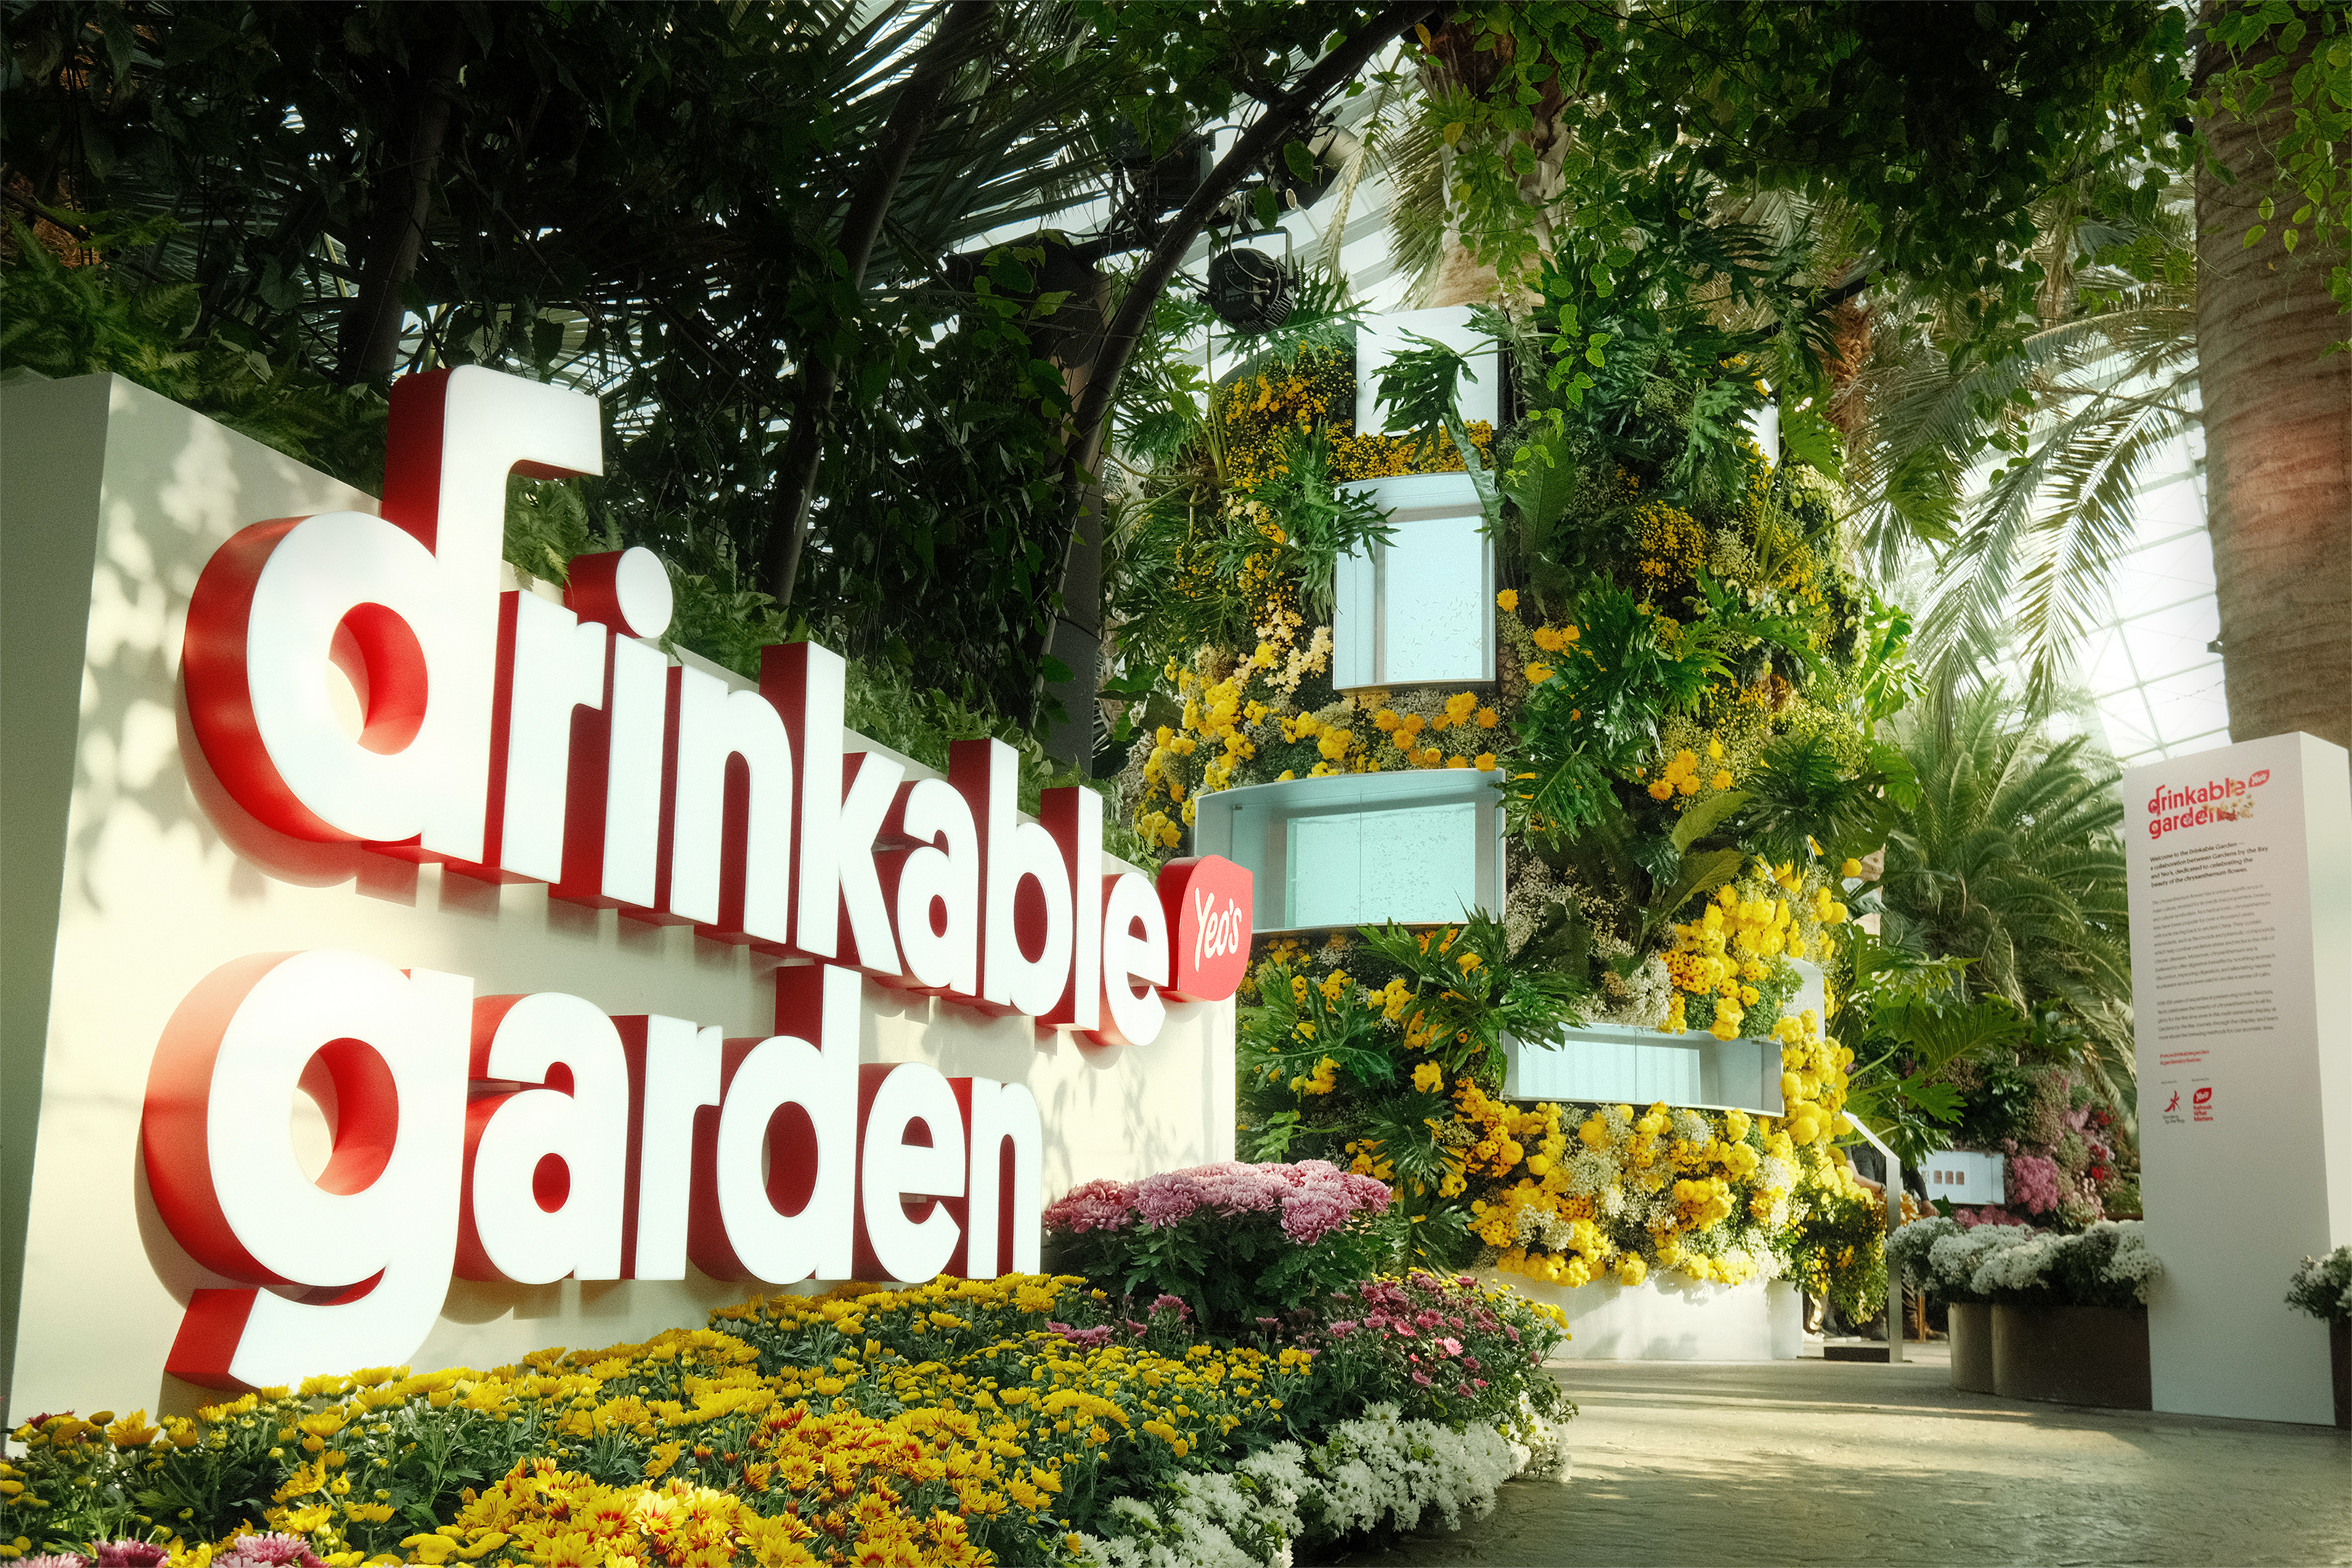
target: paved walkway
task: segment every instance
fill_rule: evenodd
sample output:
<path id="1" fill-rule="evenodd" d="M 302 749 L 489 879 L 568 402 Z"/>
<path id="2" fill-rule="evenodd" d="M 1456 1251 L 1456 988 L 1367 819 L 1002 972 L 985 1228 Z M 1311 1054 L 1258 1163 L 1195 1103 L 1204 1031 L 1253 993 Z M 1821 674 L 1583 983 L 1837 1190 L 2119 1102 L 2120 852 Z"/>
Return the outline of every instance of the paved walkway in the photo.
<path id="1" fill-rule="evenodd" d="M 1555 1368 L 1582 1411 L 1568 1428 L 1573 1469 L 1569 1481 L 1508 1485 L 1492 1516 L 1457 1533 L 1407 1537 L 1387 1552 L 1363 1551 L 1336 1560 L 1348 1564 L 2352 1564 L 2352 1436 L 2331 1429 L 2044 1406 L 1954 1392 L 1937 1344 L 1935 1363 L 1894 1365 L 1813 1361 L 1756 1364 L 1570 1363 Z"/>

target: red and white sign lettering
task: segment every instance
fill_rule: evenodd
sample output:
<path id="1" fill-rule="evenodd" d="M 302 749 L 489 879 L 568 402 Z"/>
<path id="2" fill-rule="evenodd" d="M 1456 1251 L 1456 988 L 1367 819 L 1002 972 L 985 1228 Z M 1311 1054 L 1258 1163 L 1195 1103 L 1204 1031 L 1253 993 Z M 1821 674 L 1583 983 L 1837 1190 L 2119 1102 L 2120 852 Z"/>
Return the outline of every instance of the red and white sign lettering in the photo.
<path id="1" fill-rule="evenodd" d="M 844 662 L 813 643 L 767 649 L 757 689 L 742 690 L 661 653 L 672 594 L 659 559 L 637 549 L 575 559 L 563 606 L 498 589 L 506 476 L 600 473 L 599 413 L 589 396 L 469 367 L 405 379 L 394 387 L 383 518 L 350 512 L 254 524 L 225 543 L 198 580 L 183 657 L 192 726 L 214 771 L 246 810 L 282 833 L 444 862 L 468 876 L 547 883 L 551 894 L 806 961 L 779 968 L 776 1032 L 745 1040 L 667 1017 L 609 1018 L 587 999 L 553 994 L 474 998 L 472 981 L 336 952 L 257 956 L 216 971 L 174 1015 L 152 1072 L 142 1135 L 158 1211 L 194 1260 L 239 1284 L 195 1292 L 170 1369 L 223 1387 L 289 1382 L 320 1367 L 405 1361 L 432 1326 L 450 1280 L 682 1279 L 688 1260 L 714 1277 L 767 1281 L 1034 1269 L 1042 1125 L 1024 1087 L 856 1061 L 863 977 L 1134 1047 L 1158 1038 L 1168 998 L 1222 1001 L 1238 984 L 1250 945 L 1249 873 L 1216 858 L 1175 862 L 1154 883 L 1103 863 L 1101 798 L 1083 788 L 1046 790 L 1037 821 L 1019 812 L 1016 754 L 994 739 L 957 743 L 945 780 L 844 744 Z M 286 1127 L 298 1085 L 331 1108 L 335 1155 L 316 1182 L 300 1171 Z M 331 664 L 361 697 L 361 733 L 347 735 L 331 703 Z"/>

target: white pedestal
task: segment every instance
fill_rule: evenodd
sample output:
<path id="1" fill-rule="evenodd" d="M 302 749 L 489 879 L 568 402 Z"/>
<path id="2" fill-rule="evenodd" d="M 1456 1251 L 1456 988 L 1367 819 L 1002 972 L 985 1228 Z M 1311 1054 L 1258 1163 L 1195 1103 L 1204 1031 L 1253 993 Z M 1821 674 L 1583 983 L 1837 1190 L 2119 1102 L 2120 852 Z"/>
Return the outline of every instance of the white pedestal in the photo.
<path id="1" fill-rule="evenodd" d="M 1668 1273 L 1628 1288 L 1611 1280 L 1571 1288 L 1541 1283 L 1512 1273 L 1484 1271 L 1486 1281 L 1506 1285 L 1532 1299 L 1560 1307 L 1569 1318 L 1572 1340 L 1555 1354 L 1566 1360 L 1643 1360 L 1732 1362 L 1796 1359 L 1802 1350 L 1801 1300 L 1791 1283 L 1780 1281 L 1753 1281 L 1738 1286 L 1696 1283 Z"/>
<path id="2" fill-rule="evenodd" d="M 2166 1268 L 2148 1298 L 2154 1408 L 2190 1414 L 2323 1424 L 2332 1421 L 2327 1328 L 2284 1305 L 2285 1282 L 2300 1258 L 2352 1240 L 2352 1026 L 2337 991 L 2352 956 L 2352 783 L 2344 749 L 2300 733 L 2252 741 L 2133 769 L 2124 775 L 2147 1241 Z"/>

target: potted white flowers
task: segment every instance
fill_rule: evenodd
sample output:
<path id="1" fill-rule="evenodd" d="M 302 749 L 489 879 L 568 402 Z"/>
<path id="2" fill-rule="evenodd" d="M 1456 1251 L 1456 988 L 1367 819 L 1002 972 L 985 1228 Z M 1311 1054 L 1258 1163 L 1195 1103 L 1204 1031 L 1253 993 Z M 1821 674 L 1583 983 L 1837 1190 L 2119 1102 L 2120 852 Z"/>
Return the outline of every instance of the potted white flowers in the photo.
<path id="1" fill-rule="evenodd" d="M 1900 1228 L 1887 1240 L 1889 1262 L 1910 1284 L 1942 1300 L 1948 1309 L 1952 1385 L 1959 1389 L 2011 1397 L 2143 1409 L 2152 1406 L 2145 1301 L 2148 1286 L 2162 1266 L 2147 1249 L 2140 1221 L 2098 1222 L 2079 1235 L 2018 1226 L 1964 1227 L 1950 1218 L 1929 1217 Z M 2345 1280 L 2352 1282 L 2352 1249 L 2346 1249 Z"/>
<path id="2" fill-rule="evenodd" d="M 1929 1216 L 1902 1227 L 1891 1234 L 1886 1244 L 1890 1268 L 1900 1271 L 1906 1284 L 1942 1301 L 1947 1308 L 1951 1383 L 1956 1389 L 1984 1394 L 1995 1393 L 1990 1301 L 1972 1288 L 1975 1272 L 1990 1253 L 2028 1239 L 2040 1233 L 2028 1227 L 1986 1225 L 1969 1228 L 1948 1218 Z"/>
<path id="3" fill-rule="evenodd" d="M 2078 1235 L 2042 1231 L 1987 1252 L 1969 1281 L 1974 1291 L 1990 1301 L 1994 1391 L 2005 1397 L 2141 1409 L 2153 1406 L 2145 1300 L 2149 1283 L 2161 1270 L 2160 1261 L 2147 1250 L 2141 1221 L 2100 1221 Z"/>
<path id="4" fill-rule="evenodd" d="M 2340 1246 L 2322 1258 L 2305 1257 L 2292 1279 L 2285 1301 L 2290 1306 L 2329 1323 L 2335 1422 L 2339 1428 L 2352 1428 L 2352 1246 Z"/>

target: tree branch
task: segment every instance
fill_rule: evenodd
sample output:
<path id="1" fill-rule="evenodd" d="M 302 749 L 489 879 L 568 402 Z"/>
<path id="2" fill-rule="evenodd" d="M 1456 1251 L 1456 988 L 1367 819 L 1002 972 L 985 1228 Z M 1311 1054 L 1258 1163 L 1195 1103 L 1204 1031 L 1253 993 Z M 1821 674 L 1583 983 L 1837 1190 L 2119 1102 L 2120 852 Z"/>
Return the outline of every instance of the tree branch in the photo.
<path id="1" fill-rule="evenodd" d="M 993 0 L 957 0 L 905 85 L 884 129 L 883 137 L 851 202 L 841 239 L 847 288 L 854 295 L 862 289 L 872 254 L 911 155 L 936 116 L 944 89 L 964 57 L 965 45 L 990 16 Z M 790 604 L 806 538 L 824 436 L 840 379 L 840 355 L 830 345 L 811 353 L 803 370 L 769 526 L 763 577 L 779 607 Z"/>
<path id="2" fill-rule="evenodd" d="M 405 188 L 383 197 L 376 209 L 376 233 L 358 291 L 345 309 L 340 331 L 338 380 L 346 385 L 388 378 L 394 367 L 404 313 L 400 290 L 415 270 L 434 193 L 434 179 L 446 138 L 467 37 L 463 20 L 452 13 L 440 56 L 420 90 L 403 161 L 385 172 Z"/>
<path id="3" fill-rule="evenodd" d="M 1090 376 L 1072 416 L 1076 437 L 1065 473 L 1069 495 L 1058 550 L 1062 562 L 1053 584 L 1066 601 L 1073 582 L 1097 581 L 1101 538 L 1087 539 L 1078 520 L 1089 512 L 1099 519 L 1102 507 L 1086 501 L 1108 439 L 1110 415 L 1125 370 L 1147 329 L 1158 299 L 1176 274 L 1187 251 L 1219 207 L 1284 142 L 1308 122 L 1326 99 L 1416 22 L 1443 16 L 1445 7 L 1427 0 L 1397 0 L 1308 69 L 1293 89 L 1270 103 L 1165 225 L 1105 331 Z M 1032 716 L 1045 696 L 1044 661 L 1053 632 L 1053 617 L 1040 614 L 1041 633 L 1031 648 L 1039 673 L 1032 684 Z M 1081 628 L 1083 636 L 1098 646 L 1098 632 Z M 1081 683 L 1091 688 L 1093 675 L 1081 671 Z M 1095 695 L 1088 688 L 1082 700 L 1091 706 Z"/>
<path id="4" fill-rule="evenodd" d="M 1251 126 L 1164 228 L 1158 243 L 1133 281 L 1107 330 L 1095 371 L 1074 415 L 1079 439 L 1074 465 L 1080 474 L 1093 471 L 1105 438 L 1110 410 L 1127 363 L 1142 337 L 1159 297 L 1181 265 L 1184 255 L 1216 208 L 1335 90 L 1414 23 L 1444 10 L 1428 0 L 1402 0 L 1390 5 L 1312 68 L 1295 88 Z"/>

